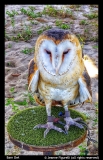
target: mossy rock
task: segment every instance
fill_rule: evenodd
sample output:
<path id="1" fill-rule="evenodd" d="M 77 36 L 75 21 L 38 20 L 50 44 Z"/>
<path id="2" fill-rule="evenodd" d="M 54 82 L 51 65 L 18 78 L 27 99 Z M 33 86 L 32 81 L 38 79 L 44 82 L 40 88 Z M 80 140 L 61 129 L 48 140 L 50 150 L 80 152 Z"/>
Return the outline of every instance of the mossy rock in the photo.
<path id="1" fill-rule="evenodd" d="M 45 139 L 44 137 L 44 133 L 45 129 L 42 128 L 38 129 L 33 129 L 35 125 L 40 124 L 45 124 L 47 120 L 46 108 L 41 106 L 36 107 L 32 108 L 31 108 L 21 111 L 13 116 L 9 121 L 7 126 L 7 130 L 10 137 L 14 138 L 13 139 L 25 144 L 29 145 L 38 146 L 43 146 L 41 147 L 50 146 L 60 145 L 74 141 L 83 135 L 87 136 L 86 135 L 86 129 L 84 126 L 84 129 L 81 129 L 75 126 L 70 126 L 68 133 L 68 134 L 61 133 L 54 130 L 50 130 Z M 81 117 L 85 122 L 85 118 L 84 115 L 72 109 L 69 109 L 72 118 Z M 58 113 L 62 111 L 63 113 L 64 111 L 65 110 L 61 107 L 54 107 L 56 106 L 52 107 L 52 115 L 55 115 L 53 116 L 58 117 Z M 57 126 L 63 129 L 64 129 L 64 126 L 60 124 L 54 124 Z M 65 123 L 62 118 L 61 121 L 62 121 Z"/>

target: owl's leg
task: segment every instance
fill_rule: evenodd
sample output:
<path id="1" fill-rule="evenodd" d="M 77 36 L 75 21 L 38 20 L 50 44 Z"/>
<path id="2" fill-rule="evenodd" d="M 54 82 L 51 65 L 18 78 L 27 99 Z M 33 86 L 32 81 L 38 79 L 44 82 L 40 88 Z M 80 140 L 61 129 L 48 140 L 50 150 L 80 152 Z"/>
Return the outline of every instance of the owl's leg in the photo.
<path id="1" fill-rule="evenodd" d="M 55 119 L 51 116 L 51 101 L 49 101 L 50 102 L 46 101 L 45 103 L 46 103 L 46 112 L 47 112 L 47 123 L 46 124 L 39 124 L 34 127 L 34 130 L 35 128 L 46 128 L 46 130 L 44 131 L 44 139 L 50 130 L 53 129 L 60 132 L 64 132 L 65 133 L 66 132 L 61 129 L 61 128 L 58 127 L 53 124 L 53 120 Z M 47 103 L 48 102 L 48 103 Z"/>
<path id="2" fill-rule="evenodd" d="M 72 119 L 70 115 L 70 112 L 68 108 L 68 105 L 65 105 L 64 107 L 65 111 L 64 120 L 66 121 L 66 125 L 64 127 L 67 134 L 70 126 L 70 125 L 74 125 L 82 129 L 83 128 L 84 128 L 82 125 L 77 122 L 75 122 L 81 120 L 81 118 L 77 117 L 79 118 Z"/>

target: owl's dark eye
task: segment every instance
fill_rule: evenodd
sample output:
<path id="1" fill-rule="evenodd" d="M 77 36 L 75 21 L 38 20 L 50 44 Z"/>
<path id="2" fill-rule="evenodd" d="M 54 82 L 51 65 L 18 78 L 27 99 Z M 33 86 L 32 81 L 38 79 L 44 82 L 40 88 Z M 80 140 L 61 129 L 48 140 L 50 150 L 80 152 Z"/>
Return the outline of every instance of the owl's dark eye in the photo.
<path id="1" fill-rule="evenodd" d="M 63 54 L 67 54 L 70 50 L 69 48 L 68 50 L 63 52 Z"/>
<path id="2" fill-rule="evenodd" d="M 47 54 L 51 54 L 51 52 L 45 49 L 45 50 Z"/>

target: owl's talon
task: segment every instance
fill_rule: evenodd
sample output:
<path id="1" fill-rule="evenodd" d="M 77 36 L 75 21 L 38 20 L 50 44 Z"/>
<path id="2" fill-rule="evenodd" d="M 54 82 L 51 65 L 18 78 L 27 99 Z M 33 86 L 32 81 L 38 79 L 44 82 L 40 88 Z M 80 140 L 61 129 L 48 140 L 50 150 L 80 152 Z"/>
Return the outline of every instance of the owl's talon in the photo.
<path id="1" fill-rule="evenodd" d="M 47 128 L 44 132 L 44 139 L 50 130 L 50 128 Z"/>
<path id="2" fill-rule="evenodd" d="M 33 129 L 39 128 L 40 127 L 40 123 L 39 125 L 36 125 Z"/>
<path id="3" fill-rule="evenodd" d="M 54 127 L 53 129 L 58 131 L 61 132 L 65 133 L 66 135 L 65 131 L 60 128 L 59 128 L 55 126 Z"/>
<path id="4" fill-rule="evenodd" d="M 59 132 L 64 132 L 62 133 L 66 134 L 65 131 L 58 127 L 54 125 L 53 126 L 53 122 L 47 122 L 47 124 L 40 124 L 36 125 L 33 129 L 40 128 L 46 128 L 46 130 L 44 132 L 44 139 L 48 133 L 51 129 L 53 129 Z"/>
<path id="5" fill-rule="evenodd" d="M 82 126 L 84 125 L 82 125 L 78 123 L 76 121 L 74 125 L 80 128 L 81 129 L 85 128 Z"/>
<path id="6" fill-rule="evenodd" d="M 82 124 L 80 124 L 77 122 L 75 121 L 80 121 L 82 119 L 78 117 L 79 118 L 72 119 L 71 117 L 67 117 L 63 119 L 66 121 L 66 125 L 64 126 L 66 134 L 69 129 L 70 125 L 73 125 L 79 127 L 81 129 L 83 129 L 84 128 Z"/>
<path id="7" fill-rule="evenodd" d="M 33 127 L 35 128 L 32 129 L 41 128 L 46 128 L 47 126 L 47 124 L 42 124 L 44 125 L 39 124 Z"/>
<path id="8" fill-rule="evenodd" d="M 84 120 L 80 117 L 78 117 L 72 120 L 76 121 L 74 122 Z"/>
<path id="9" fill-rule="evenodd" d="M 68 131 L 70 126 L 69 125 L 65 125 L 64 127 L 66 135 L 67 133 L 68 135 Z"/>

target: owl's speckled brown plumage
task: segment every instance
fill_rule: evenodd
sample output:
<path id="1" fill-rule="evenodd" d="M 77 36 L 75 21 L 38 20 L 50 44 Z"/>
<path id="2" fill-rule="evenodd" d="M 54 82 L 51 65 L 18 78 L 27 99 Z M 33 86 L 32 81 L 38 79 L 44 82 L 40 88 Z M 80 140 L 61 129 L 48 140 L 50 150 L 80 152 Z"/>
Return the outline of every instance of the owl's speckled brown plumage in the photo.
<path id="1" fill-rule="evenodd" d="M 46 106 L 47 116 L 48 116 L 48 120 L 47 124 L 43 125 L 36 126 L 36 127 L 40 128 L 47 128 L 44 134 L 44 138 L 48 132 L 48 130 L 53 129 L 57 130 L 58 131 L 63 132 L 63 130 L 59 128 L 55 128 L 52 121 L 51 110 L 51 106 L 54 105 L 61 105 L 64 107 L 65 111 L 65 119 L 66 123 L 65 130 L 66 132 L 68 130 L 70 125 L 75 125 L 81 128 L 82 128 L 82 126 L 76 122 L 75 122 L 71 119 L 69 114 L 68 107 L 74 106 L 84 102 L 88 100 L 91 101 L 90 80 L 89 76 L 85 68 L 84 63 L 82 57 L 82 52 L 80 44 L 78 38 L 74 35 L 68 33 L 70 32 L 60 29 L 51 29 L 47 31 L 46 31 L 38 37 L 38 38 L 35 45 L 35 51 L 34 58 L 30 61 L 29 66 L 29 72 L 28 79 L 29 89 L 34 93 L 34 97 L 36 101 L 37 102 L 41 105 Z"/>

